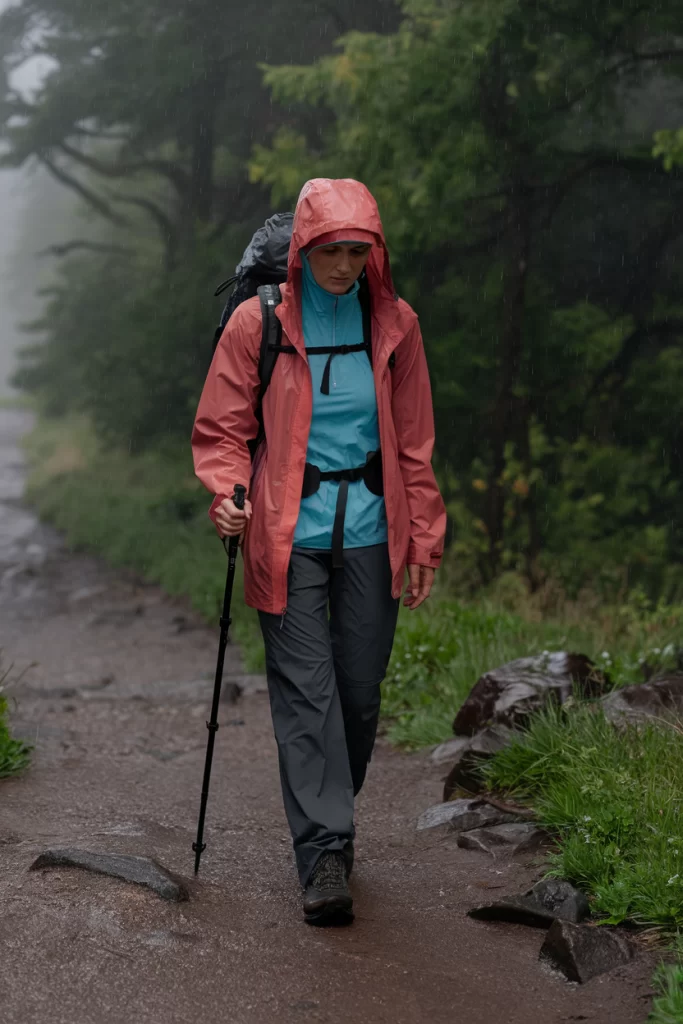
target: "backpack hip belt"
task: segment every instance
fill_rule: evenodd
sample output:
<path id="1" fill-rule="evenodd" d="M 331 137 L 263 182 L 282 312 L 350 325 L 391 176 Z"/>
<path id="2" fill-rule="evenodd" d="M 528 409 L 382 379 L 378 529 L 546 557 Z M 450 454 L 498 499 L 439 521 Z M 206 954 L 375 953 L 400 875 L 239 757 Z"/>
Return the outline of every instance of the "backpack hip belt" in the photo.
<path id="1" fill-rule="evenodd" d="M 342 569 L 344 565 L 344 536 L 345 518 L 348 500 L 349 484 L 362 480 L 371 493 L 380 497 L 384 495 L 382 460 L 381 450 L 369 454 L 368 459 L 363 466 L 355 468 L 336 471 L 322 471 L 316 466 L 306 462 L 302 492 L 302 500 L 318 492 L 322 481 L 340 482 L 332 536 L 332 561 L 334 569 Z"/>

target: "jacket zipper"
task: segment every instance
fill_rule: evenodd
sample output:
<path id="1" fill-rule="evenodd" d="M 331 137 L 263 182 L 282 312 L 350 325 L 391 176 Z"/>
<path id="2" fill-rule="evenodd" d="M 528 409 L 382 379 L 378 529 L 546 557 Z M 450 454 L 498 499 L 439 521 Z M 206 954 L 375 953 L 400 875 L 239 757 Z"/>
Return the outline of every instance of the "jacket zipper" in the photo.
<path id="1" fill-rule="evenodd" d="M 282 631 L 284 627 L 286 612 L 287 614 L 287 609 L 286 607 L 282 609 L 282 614 L 280 627 L 280 631 Z"/>
<path id="2" fill-rule="evenodd" d="M 336 348 L 336 323 L 338 304 L 338 298 L 336 298 L 334 304 L 333 323 L 332 344 L 333 348 Z M 332 386 L 336 389 L 337 385 L 335 373 L 335 361 L 333 358 L 331 367 L 332 377 Z"/>

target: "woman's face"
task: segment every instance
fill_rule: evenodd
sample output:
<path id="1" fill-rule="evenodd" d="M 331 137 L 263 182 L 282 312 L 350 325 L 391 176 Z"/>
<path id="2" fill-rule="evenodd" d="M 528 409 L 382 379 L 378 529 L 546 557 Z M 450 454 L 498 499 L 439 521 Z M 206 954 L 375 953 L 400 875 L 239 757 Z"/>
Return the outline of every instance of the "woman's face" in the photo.
<path id="1" fill-rule="evenodd" d="M 313 275 L 318 285 L 325 290 L 336 295 L 344 295 L 359 278 L 367 263 L 372 246 L 368 244 L 349 244 L 341 243 L 317 248 L 309 252 L 308 259 Z"/>

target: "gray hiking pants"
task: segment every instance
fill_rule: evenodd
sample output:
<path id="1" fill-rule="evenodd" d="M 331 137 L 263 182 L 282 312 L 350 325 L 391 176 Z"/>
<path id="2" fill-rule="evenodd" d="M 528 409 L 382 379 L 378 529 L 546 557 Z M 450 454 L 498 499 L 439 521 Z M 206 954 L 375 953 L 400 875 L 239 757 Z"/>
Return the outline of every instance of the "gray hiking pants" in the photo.
<path id="1" fill-rule="evenodd" d="M 362 787 L 375 742 L 381 700 L 380 685 L 386 673 L 395 634 L 399 602 L 391 597 L 391 574 L 387 544 L 344 550 L 344 569 L 333 569 L 331 552 L 294 549 L 289 568 L 287 614 L 283 617 L 259 612 L 266 652 L 267 675 L 285 809 L 292 835 L 300 879 L 305 887 L 320 855 L 326 851 L 343 851 L 354 836 L 354 797 Z"/>

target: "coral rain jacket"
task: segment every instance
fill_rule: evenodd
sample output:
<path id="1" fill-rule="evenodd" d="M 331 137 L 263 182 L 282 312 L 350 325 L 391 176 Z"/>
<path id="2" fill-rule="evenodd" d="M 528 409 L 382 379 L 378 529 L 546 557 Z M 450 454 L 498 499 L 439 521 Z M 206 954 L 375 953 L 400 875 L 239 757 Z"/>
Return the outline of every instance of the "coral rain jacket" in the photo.
<path id="1" fill-rule="evenodd" d="M 371 234 L 375 241 L 366 269 L 372 298 L 373 370 L 377 397 L 394 598 L 401 595 L 407 563 L 438 567 L 441 561 L 446 525 L 445 509 L 431 465 L 434 440 L 433 406 L 427 366 L 417 316 L 410 307 L 396 296 L 377 203 L 364 185 L 352 180 L 314 179 L 304 187 L 296 209 L 287 283 L 282 288 L 283 301 L 276 311 L 283 328 L 283 344 L 295 346 L 296 354 L 280 354 L 262 405 L 266 442 L 261 445 L 252 467 L 247 441 L 258 434 L 256 414 L 260 387 L 258 368 L 262 329 L 259 298 L 246 301 L 233 314 L 219 343 L 199 404 L 192 440 L 196 475 L 215 497 L 210 516 L 239 483 L 248 488 L 254 511 L 244 541 L 246 602 L 267 613 L 284 614 L 287 604 L 287 576 L 300 504 L 312 412 L 312 385 L 302 329 L 300 250 L 325 236 L 325 242 L 352 237 L 354 228 Z M 396 354 L 394 369 L 388 367 L 392 352 Z"/>

